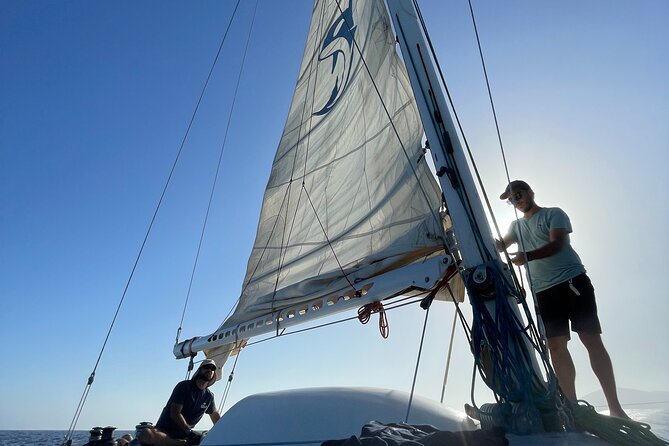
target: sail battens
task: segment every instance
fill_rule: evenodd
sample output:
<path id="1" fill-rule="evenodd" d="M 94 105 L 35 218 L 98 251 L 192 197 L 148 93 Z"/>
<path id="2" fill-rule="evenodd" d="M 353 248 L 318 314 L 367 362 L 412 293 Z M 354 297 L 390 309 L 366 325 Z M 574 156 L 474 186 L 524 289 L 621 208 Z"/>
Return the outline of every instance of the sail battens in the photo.
<path id="1" fill-rule="evenodd" d="M 409 218 L 404 220 L 390 223 L 372 229 L 368 231 L 351 234 L 346 233 L 330 238 L 331 243 L 335 242 L 355 240 L 358 239 L 364 239 L 374 235 L 374 234 L 388 230 L 392 228 L 424 221 L 427 216 L 423 215 L 413 218 Z M 323 247 L 323 240 L 318 240 L 314 241 L 305 241 L 288 243 L 284 245 L 269 245 L 261 247 L 254 247 L 253 250 L 283 250 L 300 247 L 311 246 L 316 246 Z M 431 234 L 430 236 L 435 239 L 443 234 Z M 357 224 L 349 228 L 349 230 L 353 230 L 357 228 Z M 441 247 L 437 245 L 436 249 L 440 249 Z"/>

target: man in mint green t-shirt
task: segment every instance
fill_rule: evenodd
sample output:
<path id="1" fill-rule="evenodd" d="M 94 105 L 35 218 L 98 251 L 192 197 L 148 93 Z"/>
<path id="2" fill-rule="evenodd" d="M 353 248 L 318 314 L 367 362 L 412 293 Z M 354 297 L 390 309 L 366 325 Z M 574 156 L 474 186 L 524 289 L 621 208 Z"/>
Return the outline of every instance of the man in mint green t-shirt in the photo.
<path id="1" fill-rule="evenodd" d="M 518 244 L 519 251 L 511 260 L 516 266 L 525 265 L 532 289 L 536 296 L 540 314 L 544 325 L 552 363 L 560 386 L 566 397 L 575 402 L 577 398 L 575 388 L 575 367 L 568 349 L 571 322 L 571 330 L 577 333 L 588 352 L 593 371 L 600 382 L 612 416 L 628 418 L 618 400 L 613 369 L 610 357 L 601 339 L 601 326 L 598 318 L 594 290 L 578 255 L 571 246 L 569 236 L 572 231 L 571 223 L 566 213 L 561 208 L 542 208 L 534 202 L 534 193 L 526 181 L 516 180 L 510 183 L 500 198 L 507 200 L 523 213 L 523 217 L 513 222 L 506 236 L 496 242 L 498 250 L 502 251 L 512 244 Z"/>

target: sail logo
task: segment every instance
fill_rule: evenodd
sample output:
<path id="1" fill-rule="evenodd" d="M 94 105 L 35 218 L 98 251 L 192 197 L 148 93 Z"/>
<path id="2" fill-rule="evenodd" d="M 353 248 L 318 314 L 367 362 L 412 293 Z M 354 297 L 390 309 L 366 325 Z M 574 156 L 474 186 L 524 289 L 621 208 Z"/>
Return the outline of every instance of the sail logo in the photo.
<path id="1" fill-rule="evenodd" d="M 351 72 L 354 37 L 356 26 L 353 22 L 352 0 L 349 0 L 348 7 L 337 17 L 329 28 L 322 43 L 318 59 L 319 63 L 324 62 L 330 59 L 331 66 L 326 81 L 332 85 L 329 97 L 326 102 L 318 111 L 312 114 L 318 116 L 327 114 L 336 104 L 342 96 L 348 84 Z"/>

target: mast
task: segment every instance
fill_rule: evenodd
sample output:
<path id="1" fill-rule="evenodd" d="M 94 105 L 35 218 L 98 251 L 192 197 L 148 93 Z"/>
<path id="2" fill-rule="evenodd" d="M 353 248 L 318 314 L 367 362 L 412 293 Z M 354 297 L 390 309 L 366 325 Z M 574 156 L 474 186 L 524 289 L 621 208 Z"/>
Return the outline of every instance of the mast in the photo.
<path id="1" fill-rule="evenodd" d="M 394 25 L 418 106 L 427 139 L 429 143 L 439 182 L 447 204 L 449 213 L 454 223 L 454 229 L 465 270 L 473 268 L 493 259 L 501 259 L 496 251 L 493 237 L 461 144 L 441 88 L 441 83 L 433 63 L 430 50 L 421 31 L 416 12 L 412 2 L 408 0 L 387 0 L 387 5 Z"/>
<path id="2" fill-rule="evenodd" d="M 512 283 L 508 269 L 497 252 L 491 231 L 441 86 L 441 81 L 420 23 L 414 2 L 409 0 L 386 0 L 416 100 L 448 211 L 452 220 L 458 249 L 462 260 L 463 274 L 472 307 L 485 308 L 481 313 L 474 312 L 473 327 L 485 325 L 483 313 L 487 310 L 492 317 L 487 322 L 494 321 L 491 328 L 484 328 L 480 343 L 487 343 L 493 335 L 507 337 L 503 341 L 515 357 L 523 358 L 525 372 L 511 372 L 502 376 L 489 376 L 485 383 L 497 394 L 502 396 L 502 405 L 485 405 L 467 412 L 482 421 L 491 420 L 492 425 L 502 426 L 518 433 L 527 433 L 548 430 L 560 430 L 560 423 L 541 421 L 547 411 L 553 414 L 556 403 L 555 379 L 547 359 L 543 357 L 549 379 L 548 383 L 544 380 L 530 340 L 524 337 L 512 336 L 510 332 L 524 328 L 517 302 L 520 297 Z M 474 339 L 472 348 L 480 368 L 485 368 L 481 356 L 490 354 L 496 348 L 492 345 L 489 352 L 481 350 Z M 499 385 L 500 380 L 513 381 L 513 397 L 509 398 L 500 388 L 507 384 Z M 513 328 L 499 323 L 498 312 L 511 315 Z M 497 359 L 508 360 L 500 354 Z M 525 373 L 534 376 L 519 376 Z M 536 396 L 543 393 L 543 398 Z"/>

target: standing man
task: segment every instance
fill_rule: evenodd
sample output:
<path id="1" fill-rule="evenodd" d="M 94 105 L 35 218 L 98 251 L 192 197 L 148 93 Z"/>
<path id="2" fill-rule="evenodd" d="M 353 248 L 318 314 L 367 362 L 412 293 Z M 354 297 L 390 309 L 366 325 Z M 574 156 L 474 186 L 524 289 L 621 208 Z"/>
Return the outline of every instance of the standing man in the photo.
<path id="1" fill-rule="evenodd" d="M 509 184 L 500 199 L 507 200 L 523 213 L 523 217 L 513 222 L 506 236 L 501 240 L 496 240 L 497 250 L 502 251 L 512 244 L 517 243 L 519 250 L 511 260 L 516 265 L 526 265 L 531 286 L 536 296 L 540 314 L 544 324 L 552 363 L 560 386 L 566 397 L 574 403 L 577 399 L 575 385 L 575 367 L 567 346 L 570 339 L 569 325 L 571 321 L 571 330 L 577 333 L 588 353 L 592 369 L 599 381 L 608 404 L 611 417 L 629 418 L 622 408 L 618 399 L 611 359 L 601 339 L 601 328 L 597 313 L 594 289 L 579 257 L 570 244 L 569 234 L 573 229 L 566 213 L 559 208 L 542 208 L 534 202 L 534 193 L 526 182 L 517 179 Z"/>
<path id="2" fill-rule="evenodd" d="M 182 381 L 176 385 L 159 418 L 154 428 L 145 428 L 139 436 L 140 444 L 156 446 L 172 446 L 199 445 L 203 434 L 192 430 L 206 412 L 215 424 L 220 418 L 214 402 L 214 394 L 207 388 L 216 382 L 216 363 L 212 360 L 206 359 L 200 365 L 194 376 L 189 380 Z"/>

